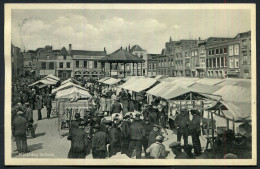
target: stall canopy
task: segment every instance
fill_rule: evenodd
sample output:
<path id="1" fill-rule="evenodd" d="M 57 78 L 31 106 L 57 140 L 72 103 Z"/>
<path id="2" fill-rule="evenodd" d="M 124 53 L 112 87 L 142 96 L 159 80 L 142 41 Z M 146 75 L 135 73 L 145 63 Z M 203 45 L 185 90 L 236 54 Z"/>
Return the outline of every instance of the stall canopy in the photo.
<path id="1" fill-rule="evenodd" d="M 66 80 L 61 83 L 61 85 L 63 85 L 69 82 L 70 82 L 80 85 L 82 83 L 74 79 L 70 78 Z"/>
<path id="2" fill-rule="evenodd" d="M 57 81 L 60 81 L 60 78 L 57 77 L 52 74 L 50 74 L 43 78 L 44 79 L 49 78 L 53 79 Z"/>
<path id="3" fill-rule="evenodd" d="M 200 79 L 196 82 L 207 85 L 215 85 L 220 83 L 226 80 L 224 79 L 212 79 L 206 78 L 204 79 Z"/>
<path id="4" fill-rule="evenodd" d="M 109 85 L 113 85 L 118 83 L 122 80 L 120 79 L 111 78 L 102 82 L 103 83 Z"/>
<path id="5" fill-rule="evenodd" d="M 214 93 L 215 95 L 219 95 L 222 96 L 222 100 L 219 102 L 221 103 L 226 107 L 233 116 L 235 121 L 251 120 L 251 88 L 239 87 L 241 86 L 233 85 L 227 85 L 215 92 Z"/>
<path id="6" fill-rule="evenodd" d="M 149 88 L 157 82 L 158 81 L 153 78 L 146 78 L 142 77 L 144 78 L 140 78 L 134 81 L 130 84 L 126 86 L 119 86 L 121 87 L 128 90 L 136 92 L 140 92 Z"/>
<path id="7" fill-rule="evenodd" d="M 105 77 L 99 80 L 97 81 L 99 82 L 103 82 L 109 79 L 111 77 Z"/>
<path id="8" fill-rule="evenodd" d="M 51 79 L 45 78 L 47 79 L 43 79 L 35 82 L 29 85 L 30 86 L 41 85 L 45 84 L 43 85 L 54 85 L 58 82 L 56 81 Z"/>
<path id="9" fill-rule="evenodd" d="M 137 80 L 142 77 L 140 76 L 131 76 L 131 78 L 130 78 L 123 84 L 118 87 L 120 88 L 124 88 L 131 85 Z"/>
<path id="10" fill-rule="evenodd" d="M 74 86 L 73 87 L 63 90 L 61 90 L 56 93 L 56 97 L 54 98 L 59 99 L 70 99 L 77 100 L 83 98 L 89 98 L 93 97 L 88 93 L 88 91 L 80 89 Z"/>
<path id="11" fill-rule="evenodd" d="M 220 86 L 212 85 L 214 86 L 198 83 L 196 83 L 192 85 L 187 88 L 192 91 L 201 93 L 212 94 L 217 91 L 222 87 Z"/>
<path id="12" fill-rule="evenodd" d="M 146 92 L 146 93 L 150 94 L 154 96 L 160 96 L 160 92 L 161 94 L 164 90 L 165 92 L 165 88 L 170 85 L 173 85 L 171 83 L 167 82 L 162 82 L 152 88 Z"/>
<path id="13" fill-rule="evenodd" d="M 71 82 L 69 82 L 57 88 L 52 90 L 52 94 L 54 94 L 59 91 L 74 87 L 78 88 L 79 89 L 86 90 L 86 91 L 88 90 L 78 85 Z"/>

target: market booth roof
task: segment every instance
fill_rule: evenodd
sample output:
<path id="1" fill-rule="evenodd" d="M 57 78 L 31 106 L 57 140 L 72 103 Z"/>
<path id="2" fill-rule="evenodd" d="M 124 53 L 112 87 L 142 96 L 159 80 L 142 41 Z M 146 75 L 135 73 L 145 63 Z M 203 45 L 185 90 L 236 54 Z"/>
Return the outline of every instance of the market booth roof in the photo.
<path id="1" fill-rule="evenodd" d="M 52 74 L 50 74 L 43 78 L 43 79 L 48 78 L 55 79 L 53 80 L 60 81 L 60 78 L 57 77 Z"/>
<path id="2" fill-rule="evenodd" d="M 158 81 L 152 78 L 147 78 L 143 77 L 141 78 L 140 78 L 134 81 L 130 84 L 122 87 L 122 86 L 119 87 L 132 91 L 136 92 L 140 92 L 149 88 L 157 82 Z"/>
<path id="3" fill-rule="evenodd" d="M 100 79 L 99 78 L 98 82 L 103 82 L 111 78 L 109 77 L 105 77 Z"/>
<path id="4" fill-rule="evenodd" d="M 110 79 L 103 81 L 103 83 L 109 85 L 113 85 L 118 83 L 122 80 L 120 79 L 110 78 Z"/>
<path id="5" fill-rule="evenodd" d="M 75 87 L 79 89 L 86 90 L 86 91 L 88 90 L 78 85 L 71 82 L 69 82 L 65 84 L 60 86 L 60 87 L 57 88 L 52 90 L 52 94 L 54 94 L 59 91 L 62 90 L 64 90 L 70 88 Z"/>
<path id="6" fill-rule="evenodd" d="M 29 86 L 42 85 L 42 84 L 47 85 L 54 85 L 58 82 L 56 81 L 51 79 L 45 78 L 47 79 L 43 79 L 35 82 L 29 85 Z"/>
<path id="7" fill-rule="evenodd" d="M 127 86 L 131 86 L 135 81 L 141 78 L 144 78 L 141 76 L 131 76 L 131 78 L 130 78 L 123 84 L 118 87 L 121 88 L 126 88 Z"/>
<path id="8" fill-rule="evenodd" d="M 54 98 L 59 99 L 72 99 L 77 100 L 81 98 L 89 98 L 93 97 L 88 93 L 88 91 L 80 89 L 74 86 L 73 87 L 63 90 L 61 90 L 56 93 L 56 97 Z"/>
<path id="9" fill-rule="evenodd" d="M 100 60 L 98 61 L 105 63 L 139 63 L 144 62 L 144 60 L 135 55 L 130 52 L 125 50 L 121 48 L 110 54 L 105 57 L 104 57 Z"/>
<path id="10" fill-rule="evenodd" d="M 82 83 L 74 79 L 70 78 L 68 78 L 68 79 L 62 82 L 61 85 L 63 85 L 69 82 L 71 82 L 76 84 L 80 84 Z"/>

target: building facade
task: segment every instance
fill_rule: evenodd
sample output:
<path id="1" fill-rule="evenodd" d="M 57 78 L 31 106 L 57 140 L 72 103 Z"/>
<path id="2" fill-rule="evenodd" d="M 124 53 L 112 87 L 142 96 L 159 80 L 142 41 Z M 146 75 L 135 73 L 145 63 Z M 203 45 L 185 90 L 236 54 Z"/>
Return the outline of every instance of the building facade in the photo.
<path id="1" fill-rule="evenodd" d="M 131 70 L 131 74 L 132 74 L 136 75 L 136 71 L 138 74 L 139 75 L 148 75 L 147 71 L 148 67 L 148 62 L 147 51 L 143 49 L 138 45 L 133 45 L 135 46 L 131 47 L 131 49 L 129 45 L 129 50 L 132 54 L 136 55 L 144 60 L 144 62 L 142 63 L 138 63 L 138 71 L 135 70 L 137 70 L 137 64 L 134 65 L 134 68 L 132 64 L 128 65 L 130 66 L 129 69 Z M 142 71 L 141 73 L 141 69 L 142 67 Z"/>
<path id="2" fill-rule="evenodd" d="M 156 76 L 157 74 L 157 58 L 161 55 L 159 54 L 147 54 L 147 66 L 148 64 L 147 71 L 147 75 L 150 76 Z"/>
<path id="3" fill-rule="evenodd" d="M 12 65 L 11 63 L 12 69 L 12 78 L 15 79 L 19 78 L 20 75 L 23 74 L 23 56 L 19 47 L 17 47 L 12 44 L 11 45 L 11 61 Z"/>

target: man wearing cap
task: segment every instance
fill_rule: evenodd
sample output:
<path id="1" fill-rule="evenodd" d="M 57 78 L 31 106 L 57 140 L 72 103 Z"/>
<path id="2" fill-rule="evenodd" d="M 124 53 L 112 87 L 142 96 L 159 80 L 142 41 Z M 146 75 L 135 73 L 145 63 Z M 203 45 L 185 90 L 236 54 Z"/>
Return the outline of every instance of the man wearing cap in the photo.
<path id="1" fill-rule="evenodd" d="M 37 94 L 36 99 L 36 108 L 38 111 L 38 120 L 42 120 L 42 117 L 41 110 L 43 107 L 42 99 L 39 94 L 38 96 Z"/>
<path id="2" fill-rule="evenodd" d="M 122 141 L 121 150 L 121 154 L 125 154 L 127 153 L 128 145 L 129 147 L 130 135 L 130 126 L 131 122 L 130 121 L 130 117 L 129 115 L 125 115 L 123 119 L 122 126 L 121 124 L 122 136 Z"/>
<path id="3" fill-rule="evenodd" d="M 147 116 L 144 120 L 144 123 L 143 123 L 145 131 L 145 136 L 142 141 L 142 145 L 144 148 L 145 151 L 148 147 L 148 143 L 149 137 L 150 132 L 153 130 L 153 125 L 150 121 L 152 120 L 148 117 Z M 146 155 L 147 157 L 147 154 Z"/>
<path id="4" fill-rule="evenodd" d="M 159 136 L 156 137 L 156 142 L 151 145 L 150 146 L 146 151 L 148 155 L 149 153 L 151 157 L 155 159 L 164 159 L 168 156 L 169 152 L 170 151 L 166 151 L 165 147 L 162 143 L 163 141 L 163 137 L 159 135 Z"/>
<path id="5" fill-rule="evenodd" d="M 26 108 L 27 107 L 26 109 L 25 116 L 27 120 L 28 124 L 28 127 L 31 133 L 31 135 L 34 139 L 35 137 L 35 131 L 33 125 L 33 112 L 32 108 L 31 108 L 29 103 L 25 103 Z"/>
<path id="6" fill-rule="evenodd" d="M 174 155 L 175 153 L 175 159 L 188 159 L 188 157 L 186 153 L 182 152 L 182 150 L 181 143 L 179 141 L 175 141 L 173 142 L 169 145 L 169 149 L 170 147 L 173 153 Z"/>
<path id="7" fill-rule="evenodd" d="M 107 138 L 108 136 L 108 140 L 109 146 L 108 145 L 109 157 L 110 157 L 114 155 L 116 155 L 116 153 L 121 151 L 121 135 L 122 135 L 121 131 L 118 127 L 119 123 L 116 121 L 115 121 L 112 126 L 113 127 L 109 128 Z"/>
<path id="8" fill-rule="evenodd" d="M 22 111 L 18 111 L 16 116 L 13 122 L 13 126 L 12 126 L 14 133 L 14 135 L 17 147 L 18 154 L 23 153 L 21 154 L 29 152 L 28 151 L 27 147 L 27 143 L 26 132 L 28 127 L 28 123 L 26 119 L 26 118 L 23 117 L 23 113 Z"/>
<path id="9" fill-rule="evenodd" d="M 50 119 L 50 117 L 52 106 L 52 102 L 51 95 L 50 93 L 47 97 L 46 101 L 47 115 L 47 119 Z"/>
<path id="10" fill-rule="evenodd" d="M 78 123 L 74 121 L 75 122 L 72 122 L 69 134 L 70 135 L 66 138 L 71 141 L 71 147 L 68 154 L 68 158 L 85 158 L 86 155 L 90 153 L 90 147 L 91 143 L 87 135 L 87 134 L 81 126 L 84 126 L 84 123 L 82 120 L 83 123 Z"/>
<path id="11" fill-rule="evenodd" d="M 201 146 L 200 139 L 199 137 L 201 132 L 200 127 L 200 119 L 199 112 L 197 110 L 193 109 L 192 111 L 191 109 L 191 113 L 193 117 L 190 123 L 189 124 L 189 128 L 192 138 L 192 143 L 194 148 L 194 152 L 196 156 L 200 155 L 201 153 Z"/>
<path id="12" fill-rule="evenodd" d="M 140 121 L 140 114 L 136 114 L 135 120 L 134 120 L 130 126 L 130 141 L 127 155 L 131 158 L 132 156 L 133 151 L 136 150 L 136 159 L 141 159 L 142 147 L 142 140 L 145 135 L 145 131 L 143 125 Z"/>
<path id="13" fill-rule="evenodd" d="M 153 127 L 152 131 L 149 133 L 148 143 L 148 147 L 152 144 L 156 142 L 156 137 L 159 135 L 161 135 L 160 126 L 156 124 L 154 124 Z"/>
<path id="14" fill-rule="evenodd" d="M 106 146 L 107 142 L 107 136 L 105 132 L 101 131 L 100 130 L 100 126 L 99 124 L 95 124 L 93 127 L 93 132 L 94 132 L 92 140 L 92 154 L 94 159 L 102 159 L 106 158 L 107 148 Z"/>
<path id="15" fill-rule="evenodd" d="M 189 127 L 189 125 L 190 121 L 188 112 L 184 109 L 182 109 L 180 114 L 177 115 L 175 119 L 175 123 L 177 128 L 177 141 L 181 142 L 181 138 L 183 135 L 184 142 L 184 146 L 185 148 L 188 144 Z"/>

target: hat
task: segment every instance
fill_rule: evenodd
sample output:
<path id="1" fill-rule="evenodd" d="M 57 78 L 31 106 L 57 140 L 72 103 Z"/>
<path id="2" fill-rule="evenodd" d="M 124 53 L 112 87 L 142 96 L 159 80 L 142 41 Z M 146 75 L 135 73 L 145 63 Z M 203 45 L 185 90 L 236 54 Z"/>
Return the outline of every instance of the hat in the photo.
<path id="1" fill-rule="evenodd" d="M 75 113 L 75 118 L 81 117 L 80 116 L 80 114 L 79 113 Z"/>
<path id="2" fill-rule="evenodd" d="M 160 135 L 159 134 L 156 138 L 156 141 L 158 141 L 162 142 L 163 141 L 163 137 Z"/>
<path id="3" fill-rule="evenodd" d="M 95 129 L 100 129 L 100 125 L 98 124 L 96 124 L 92 127 Z"/>
<path id="4" fill-rule="evenodd" d="M 134 116 L 136 117 L 140 117 L 142 115 L 139 113 Z"/>
<path id="5" fill-rule="evenodd" d="M 125 119 L 130 118 L 130 115 L 126 115 L 122 118 Z"/>
<path id="6" fill-rule="evenodd" d="M 152 126 L 155 127 L 161 128 L 159 125 L 155 124 Z"/>
<path id="7" fill-rule="evenodd" d="M 19 111 L 18 110 L 17 115 L 22 115 L 23 113 L 23 111 Z"/>
<path id="8" fill-rule="evenodd" d="M 174 148 L 182 146 L 180 145 L 182 144 L 178 141 L 176 141 L 172 142 L 169 146 L 169 148 Z"/>
<path id="9" fill-rule="evenodd" d="M 98 115 L 98 117 L 103 117 L 104 115 L 104 113 L 103 112 L 99 112 Z"/>
<path id="10" fill-rule="evenodd" d="M 237 159 L 237 156 L 235 154 L 229 153 L 225 155 L 224 158 L 227 159 Z"/>

